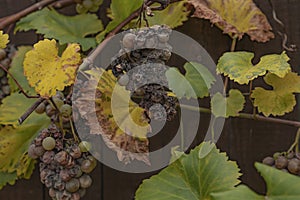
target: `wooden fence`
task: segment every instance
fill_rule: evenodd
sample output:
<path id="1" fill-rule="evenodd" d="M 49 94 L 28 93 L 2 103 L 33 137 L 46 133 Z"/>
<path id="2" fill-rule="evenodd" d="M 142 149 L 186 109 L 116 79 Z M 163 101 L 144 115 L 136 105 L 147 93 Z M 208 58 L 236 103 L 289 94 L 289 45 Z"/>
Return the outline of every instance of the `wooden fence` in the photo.
<path id="1" fill-rule="evenodd" d="M 229 154 L 230 158 L 237 161 L 243 174 L 242 181 L 261 193 L 265 190 L 265 185 L 253 166 L 254 161 L 260 161 L 264 156 L 271 155 L 275 152 L 287 150 L 294 138 L 297 129 L 289 126 L 237 118 L 227 120 L 221 137 L 218 143 L 219 148 Z M 155 173 L 133 174 L 121 172 L 117 171 L 99 163 L 97 168 L 92 174 L 94 182 L 93 186 L 89 189 L 84 199 L 89 200 L 129 200 L 134 198 L 134 194 L 142 180 L 149 177 Z M 199 42 L 209 53 L 216 62 L 223 52 L 228 51 L 230 47 L 230 38 L 222 33 L 218 28 L 214 27 L 206 20 L 191 19 L 177 30 L 190 36 Z M 45 200 L 50 199 L 46 188 L 40 183 L 38 170 L 36 169 L 30 180 L 20 180 L 13 186 L 6 186 L 0 192 L 0 200 Z M 265 44 L 253 42 L 247 36 L 242 40 L 237 43 L 237 50 L 242 50 L 253 51 L 256 55 L 256 59 L 265 54 L 274 53 L 280 53 L 283 51 L 282 40 L 277 31 L 282 31 L 282 29 L 275 21 L 272 17 L 272 9 L 268 0 L 255 0 L 258 6 L 267 16 L 270 22 L 273 27 L 276 38 Z M 294 44 L 300 47 L 300 1 L 296 0 L 271 0 L 277 13 L 277 17 L 284 23 L 289 42 Z M 20 10 L 33 3 L 33 0 L 0 0 L 0 17 L 8 15 Z M 35 35 L 30 32 L 28 33 L 22 33 L 11 37 L 11 42 L 19 45 L 30 44 L 34 43 L 37 39 Z M 295 52 L 287 52 L 291 59 L 290 62 L 294 69 L 299 72 L 300 58 L 299 50 Z M 201 134 L 207 126 L 208 115 L 203 114 L 201 117 L 201 123 L 205 124 L 199 129 L 199 135 L 192 145 L 195 145 L 200 142 L 203 137 Z M 289 119 L 299 120 L 299 109 L 285 117 Z M 63 11 L 67 13 L 74 13 L 74 9 L 70 8 Z M 166 128 L 168 132 L 172 132 L 172 123 Z M 105 13 L 104 8 L 100 12 Z M 229 86 L 233 87 L 236 85 L 232 84 Z"/>

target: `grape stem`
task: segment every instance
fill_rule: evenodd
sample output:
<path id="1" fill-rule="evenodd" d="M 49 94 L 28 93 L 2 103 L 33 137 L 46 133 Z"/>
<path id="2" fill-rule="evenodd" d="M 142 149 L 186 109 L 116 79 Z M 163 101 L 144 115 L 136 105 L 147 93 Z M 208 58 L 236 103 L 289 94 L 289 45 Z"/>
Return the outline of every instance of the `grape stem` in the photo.
<path id="1" fill-rule="evenodd" d="M 110 40 L 113 36 L 119 32 L 124 27 L 128 24 L 134 19 L 139 17 L 140 15 L 141 9 L 142 9 L 153 4 L 153 2 L 149 1 L 145 4 L 147 5 L 142 5 L 141 7 L 136 10 L 124 20 L 113 29 L 105 38 L 97 47 L 91 54 L 91 55 L 84 59 L 84 60 L 79 70 L 81 71 L 92 65 L 94 61 L 99 54 Z M 171 0 L 169 4 L 173 3 L 181 1 L 182 0 Z"/>
<path id="2" fill-rule="evenodd" d="M 31 114 L 45 99 L 41 97 L 28 109 L 27 110 L 18 120 L 19 124 L 21 125 Z"/>
<path id="3" fill-rule="evenodd" d="M 79 142 L 79 140 L 75 132 L 75 130 L 73 122 L 71 116 L 69 116 L 69 122 L 71 127 L 71 131 L 74 139 L 76 142 Z"/>
<path id="4" fill-rule="evenodd" d="M 256 115 L 245 113 L 239 113 L 239 116 L 236 117 L 239 118 L 250 119 L 260 121 L 271 122 L 281 124 L 283 124 L 300 128 L 300 122 L 298 121 L 296 121 L 281 119 L 271 117 L 267 117 L 260 115 Z M 211 114 L 212 113 L 210 109 L 201 107 L 196 107 L 188 105 L 180 104 L 180 107 L 185 109 L 198 112 L 207 113 Z"/>
<path id="5" fill-rule="evenodd" d="M 232 39 L 231 47 L 230 48 L 230 52 L 234 52 L 235 50 L 236 45 L 237 41 L 237 36 L 234 36 Z M 229 85 L 229 80 L 228 76 L 226 76 L 224 81 L 224 85 L 223 94 L 226 95 L 227 91 L 228 83 Z"/>

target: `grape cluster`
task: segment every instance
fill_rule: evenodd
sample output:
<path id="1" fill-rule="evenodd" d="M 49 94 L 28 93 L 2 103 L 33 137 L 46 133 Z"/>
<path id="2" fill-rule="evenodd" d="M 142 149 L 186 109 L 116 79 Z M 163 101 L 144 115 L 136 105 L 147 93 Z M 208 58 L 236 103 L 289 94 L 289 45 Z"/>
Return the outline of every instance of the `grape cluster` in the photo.
<path id="1" fill-rule="evenodd" d="M 88 12 L 97 12 L 99 10 L 99 6 L 103 3 L 103 0 L 76 0 L 74 1 L 78 4 L 76 4 L 76 9 L 77 13 L 82 14 Z"/>
<path id="2" fill-rule="evenodd" d="M 28 154 L 32 159 L 40 158 L 40 162 L 39 166 L 40 172 L 40 180 L 49 190 L 49 195 L 52 199 L 59 200 L 78 200 L 85 195 L 86 189 L 90 187 L 92 183 L 92 179 L 89 174 L 95 168 L 97 163 L 94 157 L 88 153 L 88 145 L 84 142 L 78 143 L 73 137 L 66 139 L 66 135 L 63 135 L 57 126 L 52 123 L 48 128 L 42 130 L 29 147 Z"/>
<path id="3" fill-rule="evenodd" d="M 272 157 L 270 156 L 264 158 L 262 162 L 265 164 L 281 170 L 295 175 L 300 176 L 300 153 L 291 152 L 287 153 L 282 153 L 276 152 Z"/>
<path id="4" fill-rule="evenodd" d="M 145 109 L 145 114 L 148 119 L 162 120 L 163 119 L 171 120 L 175 116 L 176 112 L 177 99 L 173 96 L 169 96 L 167 88 L 168 82 L 165 73 L 168 68 L 164 64 L 170 59 L 172 48 L 168 43 L 171 32 L 171 30 L 168 26 L 162 25 L 154 25 L 156 26 L 142 28 L 137 30 L 132 29 L 126 32 L 123 37 L 121 43 L 121 48 L 117 55 L 112 58 L 111 65 L 113 74 L 118 78 L 118 83 L 131 92 L 133 99 L 139 99 L 139 106 Z M 164 111 L 160 109 L 164 107 Z M 158 103 L 162 106 L 157 106 Z"/>
<path id="5" fill-rule="evenodd" d="M 16 51 L 16 50 L 13 46 L 9 46 L 5 49 L 1 49 L 0 47 L 0 64 L 6 68 L 7 69 L 9 69 L 12 57 Z M 1 67 L 0 70 L 0 104 L 2 100 L 2 99 L 9 95 L 10 93 L 10 88 L 8 84 L 8 79 L 7 74 Z"/>
<path id="6" fill-rule="evenodd" d="M 59 122 L 60 118 L 61 119 L 64 127 L 62 127 L 66 129 L 70 128 L 70 123 L 72 111 L 72 106 L 66 103 L 65 98 L 63 93 L 58 91 L 55 96 L 52 97 L 52 101 L 43 101 L 35 110 L 35 112 L 39 114 L 46 113 L 47 116 L 51 118 L 52 122 Z"/>

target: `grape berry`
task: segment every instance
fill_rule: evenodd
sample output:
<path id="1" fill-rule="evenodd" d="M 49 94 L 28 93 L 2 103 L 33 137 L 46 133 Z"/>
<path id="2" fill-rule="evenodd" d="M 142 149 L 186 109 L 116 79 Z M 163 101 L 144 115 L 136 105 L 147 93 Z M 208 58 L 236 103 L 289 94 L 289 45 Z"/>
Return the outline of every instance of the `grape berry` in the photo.
<path id="1" fill-rule="evenodd" d="M 290 153 L 282 153 L 277 152 L 272 156 L 273 157 L 269 156 L 263 159 L 262 163 L 273 167 L 283 171 L 288 172 L 295 175 L 300 176 L 300 153 L 288 152 Z"/>

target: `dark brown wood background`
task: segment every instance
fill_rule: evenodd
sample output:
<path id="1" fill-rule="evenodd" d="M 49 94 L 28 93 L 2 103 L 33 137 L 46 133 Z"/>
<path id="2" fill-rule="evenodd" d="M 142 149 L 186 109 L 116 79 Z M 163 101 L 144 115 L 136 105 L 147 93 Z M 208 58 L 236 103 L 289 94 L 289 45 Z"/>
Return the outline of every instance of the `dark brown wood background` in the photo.
<path id="1" fill-rule="evenodd" d="M 244 119 L 227 119 L 222 135 L 218 143 L 218 147 L 229 154 L 230 158 L 237 161 L 243 174 L 242 181 L 258 192 L 265 192 L 265 186 L 263 180 L 261 179 L 253 166 L 255 161 L 261 161 L 262 158 L 275 152 L 287 150 L 292 142 L 296 132 L 296 128 L 288 126 L 271 123 L 255 121 Z M 103 200 L 129 200 L 134 198 L 134 194 L 142 180 L 149 177 L 156 172 L 141 174 L 133 174 L 120 172 L 103 165 L 99 164 L 93 174 L 94 183 L 83 199 L 90 200 L 94 199 Z M 218 28 L 214 27 L 206 20 L 191 19 L 177 30 L 190 36 L 199 42 L 209 53 L 216 62 L 222 53 L 229 50 L 231 41 L 229 37 L 223 34 Z M 237 50 L 245 50 L 255 52 L 256 59 L 265 54 L 275 53 L 279 53 L 283 51 L 282 40 L 277 31 L 282 29 L 275 21 L 272 17 L 272 9 L 268 0 L 255 0 L 258 6 L 267 16 L 273 27 L 276 38 L 265 44 L 250 41 L 249 37 L 245 36 L 237 45 Z M 49 199 L 47 191 L 40 182 L 38 170 L 35 171 L 30 180 L 20 180 L 13 186 L 7 186 L 0 191 L 0 199 L 13 200 L 33 200 L 31 199 L 45 200 Z M 272 0 L 275 9 L 278 17 L 285 25 L 289 43 L 294 44 L 300 47 L 300 0 Z M 22 9 L 34 3 L 34 0 L 0 0 L 0 17 L 6 16 Z M 11 37 L 11 42 L 18 45 L 31 44 L 35 42 L 38 38 L 31 32 L 27 33 L 21 33 Z M 290 62 L 294 69 L 299 72 L 300 59 L 299 50 L 295 52 L 287 52 L 291 59 Z M 200 133 L 206 132 L 208 115 L 201 115 L 201 119 L 203 124 L 199 131 L 199 137 L 194 141 L 193 145 L 198 144 L 204 136 Z M 299 120 L 299 107 L 295 112 L 289 114 L 284 118 Z M 165 129 L 171 133 L 174 128 L 175 124 L 170 123 Z M 69 8 L 64 10 L 65 13 L 74 13 L 74 8 Z M 105 16 L 105 8 L 101 8 L 100 16 Z M 110 5 L 107 0 L 104 5 Z M 231 83 L 231 87 L 236 86 Z"/>

